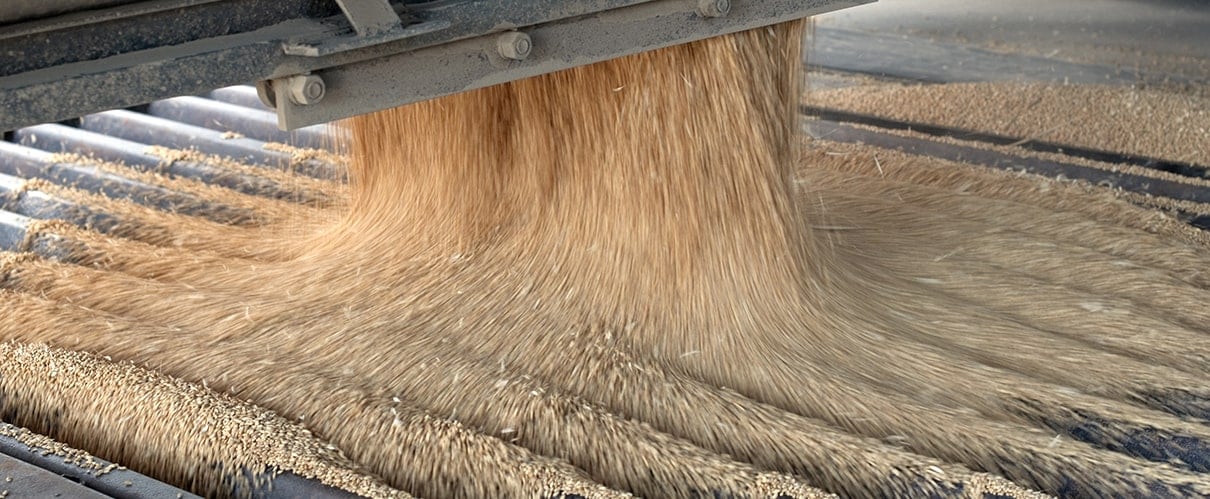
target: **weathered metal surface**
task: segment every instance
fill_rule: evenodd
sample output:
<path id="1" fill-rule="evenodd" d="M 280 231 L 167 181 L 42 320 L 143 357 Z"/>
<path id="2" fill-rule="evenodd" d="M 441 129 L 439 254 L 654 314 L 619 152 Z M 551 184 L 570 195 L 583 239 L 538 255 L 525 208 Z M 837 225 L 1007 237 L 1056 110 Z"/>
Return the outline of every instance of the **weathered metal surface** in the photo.
<path id="1" fill-rule="evenodd" d="M 401 30 L 403 26 L 400 19 L 393 9 L 388 0 L 336 0 L 344 14 L 359 36 L 367 36 Z"/>
<path id="2" fill-rule="evenodd" d="M 294 161 L 291 153 L 267 148 L 263 141 L 242 137 L 144 114 L 122 110 L 114 110 L 86 116 L 80 119 L 80 127 L 85 130 L 144 144 L 153 144 L 175 149 L 192 150 L 268 168 L 284 169 L 289 167 L 300 173 L 320 178 L 335 178 L 337 171 L 332 165 L 313 159 Z"/>
<path id="3" fill-rule="evenodd" d="M 336 131 L 324 126 L 304 127 L 288 132 L 280 130 L 277 126 L 276 116 L 262 107 L 255 109 L 231 103 L 197 97 L 186 96 L 156 101 L 147 106 L 147 113 L 159 117 L 222 132 L 236 132 L 246 137 L 267 142 L 287 143 L 300 147 L 334 150 L 334 137 Z M 250 96 L 257 106 L 261 105 L 252 91 Z"/>
<path id="4" fill-rule="evenodd" d="M 808 16 L 857 3 L 822 0 L 733 0 L 729 14 L 719 17 L 702 17 L 696 11 L 696 3 L 667 0 L 647 2 L 567 20 L 540 24 L 523 30 L 532 40 L 532 52 L 524 60 L 509 60 L 497 54 L 496 37 L 478 37 L 314 72 L 327 82 L 327 94 L 319 105 L 303 106 L 278 99 L 279 126 L 291 128 L 321 123 L 430 98 L 488 86 L 635 53 Z"/>
<path id="5" fill-rule="evenodd" d="M 8 497 L 67 497 L 87 499 L 98 499 L 112 497 L 118 499 L 158 499 L 163 498 L 200 499 L 199 496 L 123 467 L 117 467 L 102 459 L 93 456 L 90 468 L 83 467 L 51 450 L 33 447 L 10 435 L 19 435 L 28 431 L 0 421 L 0 467 L 0 491 L 10 490 Z M 289 472 L 246 473 L 257 485 L 247 489 L 231 491 L 233 496 L 260 499 L 351 499 L 359 496 Z M 3 233 L 6 212 L 0 211 L 0 237 Z M 5 477 L 11 477 L 12 481 L 4 481 Z"/>
<path id="6" fill-rule="evenodd" d="M 200 94 L 219 87 L 312 73 L 323 77 L 329 92 L 320 103 L 303 107 L 281 98 L 279 125 L 294 128 L 638 52 L 864 3 L 869 0 L 734 0 L 728 14 L 711 18 L 698 14 L 698 2 L 682 0 L 465 0 L 406 4 L 404 36 L 385 42 L 357 36 L 344 16 L 333 12 L 334 4 L 317 0 L 250 0 L 214 2 L 176 0 L 189 5 L 81 25 L 47 26 L 47 21 L 16 25 L 0 34 L 0 130 L 72 118 L 92 112 L 135 105 L 177 95 Z M 520 29 L 533 39 L 532 54 L 521 62 L 499 57 L 495 34 Z M 114 7 L 134 12 L 146 3 Z"/>
<path id="7" fill-rule="evenodd" d="M 9 75 L 147 50 L 168 49 L 157 53 L 144 53 L 133 59 L 139 63 L 155 61 L 169 55 L 172 46 L 189 42 L 250 32 L 294 19 L 321 18 L 336 14 L 335 5 L 329 0 L 161 0 L 129 3 L 101 10 L 79 12 L 33 20 L 0 28 L 0 75 Z"/>
<path id="8" fill-rule="evenodd" d="M 53 153 L 69 153 L 123 164 L 134 170 L 145 172 L 157 172 L 173 177 L 186 178 L 230 189 L 243 194 L 309 203 L 325 203 L 330 200 L 320 193 L 294 188 L 287 184 L 252 174 L 236 172 L 206 163 L 186 160 L 168 160 L 146 152 L 147 145 L 89 131 L 55 124 L 45 124 L 18 130 L 13 136 L 20 144 Z"/>
<path id="9" fill-rule="evenodd" d="M 250 210 L 218 204 L 193 195 L 138 181 L 92 166 L 58 162 L 51 153 L 6 142 L 0 142 L 0 173 L 27 178 L 39 178 L 44 180 L 117 199 L 126 199 L 136 203 L 171 212 L 200 216 L 219 223 L 240 225 L 253 223 L 257 218 Z"/>
<path id="10" fill-rule="evenodd" d="M 247 108 L 268 111 L 273 111 L 262 103 L 254 87 L 243 85 L 224 87 L 213 90 L 207 94 L 210 99 Z M 276 126 L 274 117 L 274 128 Z"/>
<path id="11" fill-rule="evenodd" d="M 156 144 L 175 149 L 195 149 L 200 152 L 223 157 L 242 162 L 283 168 L 291 163 L 290 153 L 265 149 L 265 142 L 233 135 L 225 135 L 221 132 L 131 111 L 115 110 L 85 116 L 81 120 L 81 128 L 98 133 L 146 144 Z"/>
<path id="12" fill-rule="evenodd" d="M 110 463 L 95 457 L 91 463 L 97 465 L 95 469 L 82 467 L 66 459 L 61 455 L 47 449 L 31 447 L 19 439 L 12 437 L 28 431 L 0 422 L 0 454 L 18 460 L 56 475 L 61 475 L 80 485 L 79 494 L 66 495 L 62 497 L 109 497 L 135 499 L 166 498 L 201 499 L 195 495 L 128 469 L 115 467 L 104 473 L 99 473 L 95 470 L 107 468 Z M 17 497 L 54 497 L 53 494 L 37 494 Z"/>
<path id="13" fill-rule="evenodd" d="M 85 487 L 59 475 L 0 453 L 0 495 L 7 497 L 66 497 L 82 499 L 105 499 L 110 497 Z M 4 215 L 0 213 L 0 224 Z M 0 225 L 0 234 L 4 230 Z"/>
<path id="14" fill-rule="evenodd" d="M 138 0 L 6 0 L 0 6 L 0 25 L 52 15 L 106 7 L 126 3 L 132 3 Z"/>

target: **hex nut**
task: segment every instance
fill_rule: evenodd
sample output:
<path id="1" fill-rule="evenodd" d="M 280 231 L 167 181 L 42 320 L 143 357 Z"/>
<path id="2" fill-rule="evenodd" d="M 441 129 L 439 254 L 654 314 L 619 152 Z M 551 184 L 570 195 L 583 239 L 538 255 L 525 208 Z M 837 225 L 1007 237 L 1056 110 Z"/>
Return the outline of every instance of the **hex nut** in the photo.
<path id="1" fill-rule="evenodd" d="M 497 49 L 500 55 L 506 59 L 519 60 L 523 60 L 529 56 L 532 50 L 532 43 L 531 39 L 527 34 L 520 32 L 508 32 L 501 35 L 497 40 Z"/>
<path id="2" fill-rule="evenodd" d="M 286 78 L 286 85 L 290 99 L 294 103 L 300 105 L 311 105 L 320 102 L 323 98 L 326 92 L 326 85 L 322 78 L 316 75 L 297 75 Z"/>
<path id="3" fill-rule="evenodd" d="M 725 16 L 729 13 L 731 6 L 730 0 L 699 0 L 698 5 L 698 14 L 704 17 L 720 17 Z"/>

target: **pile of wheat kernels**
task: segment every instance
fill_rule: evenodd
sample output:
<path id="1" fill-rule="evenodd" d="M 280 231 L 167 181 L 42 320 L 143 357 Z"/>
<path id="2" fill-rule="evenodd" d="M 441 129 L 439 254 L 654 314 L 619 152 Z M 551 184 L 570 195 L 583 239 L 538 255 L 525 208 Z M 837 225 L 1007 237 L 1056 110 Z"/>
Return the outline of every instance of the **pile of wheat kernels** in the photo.
<path id="1" fill-rule="evenodd" d="M 1206 323 L 1206 266 L 1210 259 L 1201 236 L 1103 192 L 854 146 L 802 141 L 796 129 L 803 24 L 789 23 L 624 58 L 353 118 L 348 201 L 301 217 L 309 233 L 287 227 L 280 202 L 238 227 L 121 206 L 137 224 L 115 240 L 49 222 L 31 231 L 30 246 L 54 245 L 72 255 L 69 263 L 16 254 L 0 262 L 0 338 L 109 356 L 250 402 L 303 428 L 344 455 L 322 461 L 421 497 L 644 496 L 822 497 L 830 492 L 849 497 L 1036 497 L 1042 492 L 1081 497 L 1210 494 Z M 53 398 L 55 372 L 29 369 L 0 376 L 3 415 L 84 449 L 205 493 L 216 493 L 226 470 L 275 466 L 345 485 L 270 450 L 311 446 L 235 424 L 211 441 L 198 430 L 226 416 L 180 408 L 179 415 L 157 410 L 168 395 L 151 383 L 117 390 L 98 385 Z M 67 356 L 67 352 L 12 345 L 5 356 Z M 339 223 L 323 224 L 331 210 L 344 210 Z"/>

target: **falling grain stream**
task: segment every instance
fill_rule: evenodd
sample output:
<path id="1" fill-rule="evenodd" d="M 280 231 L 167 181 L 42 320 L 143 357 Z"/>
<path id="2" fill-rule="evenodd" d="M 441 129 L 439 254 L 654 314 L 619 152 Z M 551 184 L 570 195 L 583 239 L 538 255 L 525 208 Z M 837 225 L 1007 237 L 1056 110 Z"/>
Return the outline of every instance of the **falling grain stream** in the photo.
<path id="1" fill-rule="evenodd" d="M 435 497 L 783 497 L 1041 497 L 1040 492 L 1081 498 L 1210 495 L 1210 404 L 1206 277 L 1189 273 L 1210 263 L 1203 241 L 1180 226 L 1148 221 L 1145 211 L 1093 192 L 954 165 L 939 167 L 885 152 L 879 161 L 859 146 L 835 155 L 801 139 L 798 129 L 803 24 L 791 23 L 624 58 L 353 118 L 349 186 L 311 179 L 304 186 L 316 196 L 349 201 L 299 208 L 174 182 L 174 189 L 258 213 L 239 227 L 177 215 L 36 182 L 29 189 L 51 190 L 121 215 L 126 222 L 102 235 L 61 222 L 38 223 L 29 232 L 26 254 L 7 254 L 0 263 L 0 352 L 0 417 L 201 493 L 221 496 L 242 470 L 287 469 L 363 494 Z"/>

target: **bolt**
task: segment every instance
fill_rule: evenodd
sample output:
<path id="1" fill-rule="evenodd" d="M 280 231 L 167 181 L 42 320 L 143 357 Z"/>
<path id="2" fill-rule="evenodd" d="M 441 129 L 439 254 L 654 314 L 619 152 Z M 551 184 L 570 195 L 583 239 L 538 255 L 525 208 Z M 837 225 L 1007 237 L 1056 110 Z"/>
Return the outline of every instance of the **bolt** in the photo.
<path id="1" fill-rule="evenodd" d="M 497 41 L 497 49 L 500 55 L 505 58 L 515 60 L 524 60 L 530 55 L 532 48 L 532 43 L 531 39 L 527 34 L 520 32 L 508 32 L 501 35 Z"/>
<path id="2" fill-rule="evenodd" d="M 699 0 L 698 5 L 698 14 L 704 17 L 720 17 L 725 16 L 729 13 L 731 6 L 730 0 Z"/>
<path id="3" fill-rule="evenodd" d="M 294 103 L 300 105 L 311 105 L 320 102 L 323 98 L 326 91 L 326 87 L 323 79 L 316 75 L 297 75 L 286 78 L 286 85 L 290 100 Z"/>

